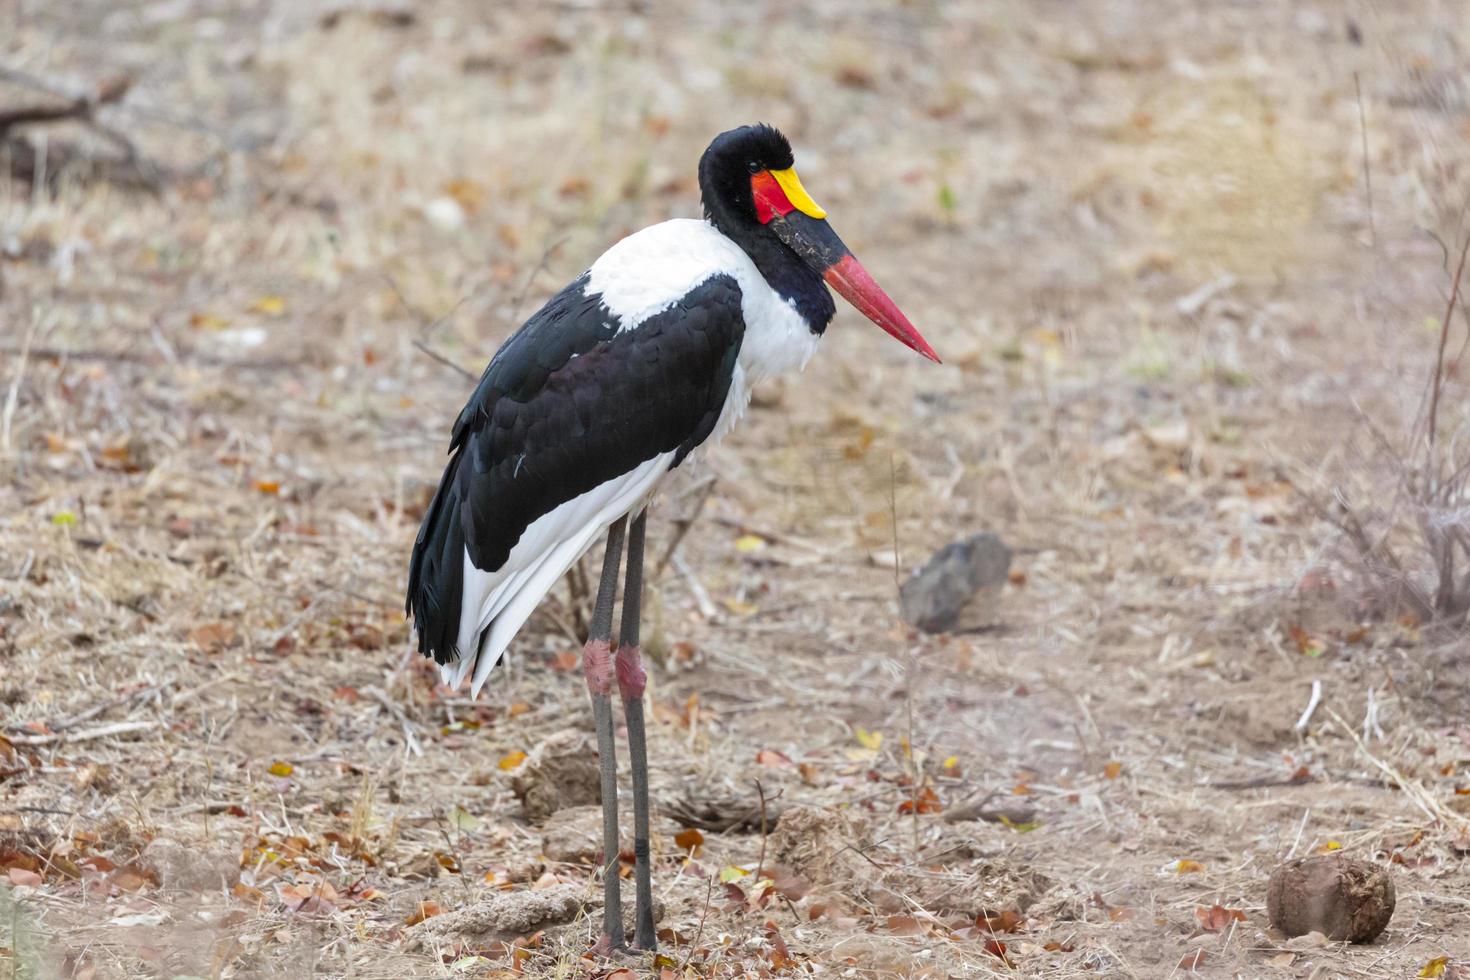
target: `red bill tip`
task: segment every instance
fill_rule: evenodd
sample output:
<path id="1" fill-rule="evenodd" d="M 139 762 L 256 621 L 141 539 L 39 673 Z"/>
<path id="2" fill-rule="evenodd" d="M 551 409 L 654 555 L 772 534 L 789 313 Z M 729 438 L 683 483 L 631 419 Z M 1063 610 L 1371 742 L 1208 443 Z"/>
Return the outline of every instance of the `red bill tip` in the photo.
<path id="1" fill-rule="evenodd" d="M 824 277 L 827 283 L 863 314 L 899 341 L 936 363 L 941 363 L 938 355 L 855 257 L 850 252 L 826 270 Z"/>

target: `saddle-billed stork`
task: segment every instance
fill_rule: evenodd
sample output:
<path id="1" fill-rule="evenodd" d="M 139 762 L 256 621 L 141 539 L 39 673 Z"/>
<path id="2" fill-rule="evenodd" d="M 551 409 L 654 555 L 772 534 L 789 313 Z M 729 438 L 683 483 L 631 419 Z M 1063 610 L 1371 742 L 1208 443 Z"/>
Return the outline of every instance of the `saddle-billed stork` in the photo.
<path id="1" fill-rule="evenodd" d="M 414 619 L 420 652 L 437 660 L 446 683 L 455 688 L 468 676 L 476 696 L 515 635 L 544 595 L 604 531 L 608 543 L 582 662 L 597 730 L 603 813 L 604 913 L 599 950 L 625 944 L 619 892 L 616 768 L 611 700 L 615 680 L 624 703 L 633 786 L 635 834 L 636 949 L 656 947 L 650 879 L 648 781 L 642 700 L 646 678 L 638 650 L 646 503 L 672 470 L 722 437 L 744 413 L 756 384 L 807 364 L 836 309 L 824 281 L 896 339 L 937 363 L 934 351 L 840 240 L 798 178 L 788 140 L 772 127 L 756 124 L 720 134 L 702 155 L 698 170 L 705 220 L 668 220 L 620 240 L 519 328 L 496 353 L 452 429 L 448 463 L 414 544 L 406 604 Z M 613 639 L 613 603 L 625 533 L 628 552 L 621 631 Z"/>

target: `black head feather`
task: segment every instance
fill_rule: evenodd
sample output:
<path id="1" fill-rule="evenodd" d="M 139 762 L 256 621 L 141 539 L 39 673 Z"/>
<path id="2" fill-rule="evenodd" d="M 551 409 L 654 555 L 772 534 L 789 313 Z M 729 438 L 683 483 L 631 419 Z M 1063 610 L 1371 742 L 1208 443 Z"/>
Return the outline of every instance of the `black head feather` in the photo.
<path id="1" fill-rule="evenodd" d="M 815 333 L 822 334 L 835 311 L 835 305 L 820 277 L 811 271 L 801 259 L 757 219 L 750 177 L 763 170 L 783 170 L 794 166 L 794 158 L 789 141 L 779 130 L 761 122 L 720 133 L 711 143 L 699 161 L 699 179 L 705 218 L 748 253 L 771 287 L 795 304 Z"/>

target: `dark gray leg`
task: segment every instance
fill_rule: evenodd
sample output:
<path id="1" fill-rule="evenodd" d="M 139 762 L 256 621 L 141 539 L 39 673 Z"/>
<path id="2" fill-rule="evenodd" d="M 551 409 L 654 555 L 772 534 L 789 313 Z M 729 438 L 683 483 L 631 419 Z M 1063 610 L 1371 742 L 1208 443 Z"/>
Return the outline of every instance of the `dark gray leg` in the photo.
<path id="1" fill-rule="evenodd" d="M 616 674 L 625 709 L 633 787 L 634 811 L 636 907 L 635 949 L 652 950 L 657 948 L 652 905 L 650 853 L 650 814 L 643 696 L 646 684 L 646 675 L 641 665 L 639 635 L 646 514 L 644 510 L 633 520 L 628 537 L 628 556 L 619 647 L 616 656 Z"/>
<path id="2" fill-rule="evenodd" d="M 614 669 L 612 653 L 612 623 L 614 599 L 626 525 L 622 518 L 609 528 L 605 558 L 587 642 L 584 648 L 583 669 L 592 702 L 599 756 L 600 782 L 603 813 L 604 907 L 602 933 L 593 950 L 604 954 L 625 946 L 620 897 L 620 843 L 618 821 L 616 762 L 611 700 Z"/>

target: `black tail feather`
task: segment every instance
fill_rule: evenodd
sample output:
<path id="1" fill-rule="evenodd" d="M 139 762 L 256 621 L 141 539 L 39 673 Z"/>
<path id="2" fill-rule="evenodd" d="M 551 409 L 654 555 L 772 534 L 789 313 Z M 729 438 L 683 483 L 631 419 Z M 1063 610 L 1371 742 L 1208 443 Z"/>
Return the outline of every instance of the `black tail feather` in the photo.
<path id="1" fill-rule="evenodd" d="M 417 633 L 419 651 L 442 665 L 454 659 L 461 613 L 465 543 L 459 515 L 461 501 L 456 479 L 462 452 L 457 451 L 446 468 L 437 491 L 426 513 L 415 543 L 410 564 L 406 604 L 406 612 L 412 615 Z"/>

